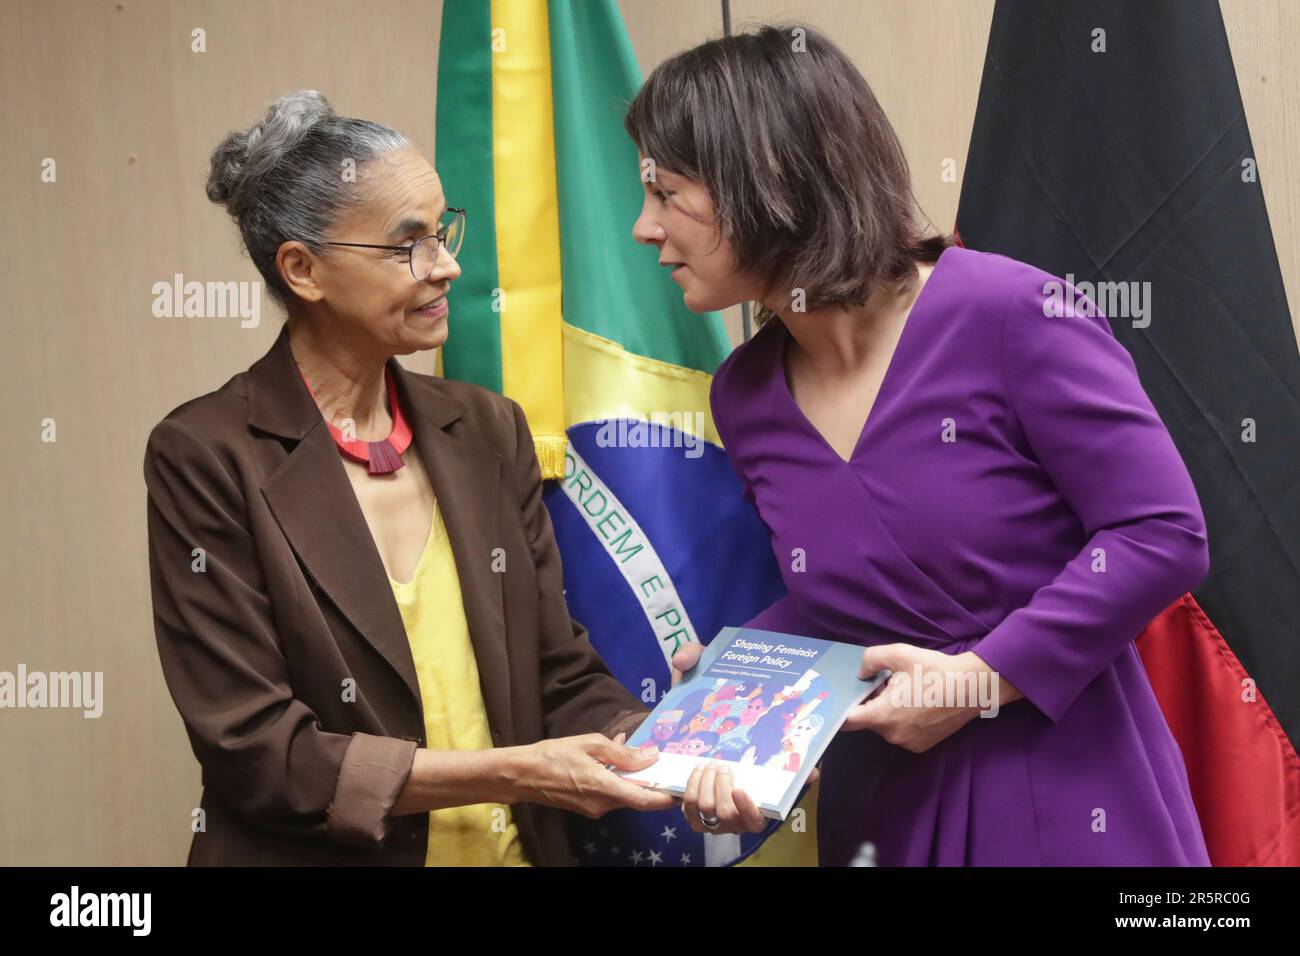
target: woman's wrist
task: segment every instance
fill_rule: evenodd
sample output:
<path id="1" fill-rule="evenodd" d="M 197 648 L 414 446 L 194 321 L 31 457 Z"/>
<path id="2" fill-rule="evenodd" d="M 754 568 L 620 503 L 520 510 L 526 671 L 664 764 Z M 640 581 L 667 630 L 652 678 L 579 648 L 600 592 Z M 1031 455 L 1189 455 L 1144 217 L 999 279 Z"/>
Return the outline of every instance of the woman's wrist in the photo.
<path id="1" fill-rule="evenodd" d="M 473 751 L 416 749 L 410 775 L 394 807 L 393 815 L 432 811 L 448 807 L 488 803 L 515 804 L 525 799 L 525 781 L 529 778 L 530 755 L 528 746 L 519 746 Z"/>
<path id="2" fill-rule="evenodd" d="M 999 709 L 1009 703 L 1022 699 L 1024 695 L 1013 685 L 1006 680 L 973 650 L 964 652 L 961 656 L 969 661 L 968 669 L 977 675 L 981 673 L 989 675 L 997 695 L 997 705 Z"/>
<path id="3" fill-rule="evenodd" d="M 534 764 L 537 750 L 531 745 L 519 745 L 498 749 L 488 752 L 495 755 L 494 771 L 503 792 L 510 798 L 501 802 L 515 803 L 528 802 L 532 797 L 530 783 L 534 776 Z"/>

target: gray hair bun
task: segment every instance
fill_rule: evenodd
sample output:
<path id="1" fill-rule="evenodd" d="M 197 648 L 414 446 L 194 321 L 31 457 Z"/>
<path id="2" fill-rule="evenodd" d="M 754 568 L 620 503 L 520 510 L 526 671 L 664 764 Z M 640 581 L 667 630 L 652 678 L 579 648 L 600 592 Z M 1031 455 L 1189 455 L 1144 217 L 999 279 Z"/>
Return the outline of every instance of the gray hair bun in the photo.
<path id="1" fill-rule="evenodd" d="M 271 104 L 263 120 L 246 131 L 230 133 L 211 153 L 211 166 L 205 192 L 212 201 L 224 205 L 238 225 L 245 246 L 273 296 L 287 305 L 291 295 L 276 262 L 278 248 L 287 240 L 300 241 L 314 251 L 325 250 L 328 234 L 343 209 L 365 199 L 356 179 L 343 174 L 385 154 L 411 145 L 403 134 L 376 122 L 337 115 L 320 91 L 302 90 L 284 95 Z"/>
<path id="2" fill-rule="evenodd" d="M 282 96 L 271 104 L 263 120 L 246 131 L 231 132 L 212 152 L 210 173 L 206 185 L 206 195 L 214 202 L 223 204 L 238 220 L 265 175 L 299 144 L 313 125 L 336 114 L 326 97 L 317 90 L 300 90 Z"/>

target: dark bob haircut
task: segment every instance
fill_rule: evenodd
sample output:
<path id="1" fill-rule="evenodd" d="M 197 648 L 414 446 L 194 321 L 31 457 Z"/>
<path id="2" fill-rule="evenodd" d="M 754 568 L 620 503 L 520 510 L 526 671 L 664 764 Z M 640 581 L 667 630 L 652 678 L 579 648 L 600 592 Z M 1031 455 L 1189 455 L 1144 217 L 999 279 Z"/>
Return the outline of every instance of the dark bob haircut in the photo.
<path id="1" fill-rule="evenodd" d="M 911 283 L 917 275 L 915 262 L 934 262 L 953 241 L 951 235 L 925 235 L 900 141 L 864 78 L 844 53 L 824 35 L 806 26 L 759 26 L 751 32 L 706 42 L 657 65 L 629 106 L 623 125 L 641 153 L 658 167 L 702 182 L 711 196 L 721 235 L 730 242 L 740 270 L 763 281 L 765 295 L 780 289 L 803 289 L 805 309 L 864 304 L 878 283 Z M 757 316 L 759 324 L 774 315 L 764 306 Z"/>

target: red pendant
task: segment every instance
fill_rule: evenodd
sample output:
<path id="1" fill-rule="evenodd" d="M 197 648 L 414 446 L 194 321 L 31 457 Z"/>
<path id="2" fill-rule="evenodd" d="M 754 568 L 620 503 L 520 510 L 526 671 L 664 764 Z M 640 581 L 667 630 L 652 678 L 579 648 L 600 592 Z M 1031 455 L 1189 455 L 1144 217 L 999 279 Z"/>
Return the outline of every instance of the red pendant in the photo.
<path id="1" fill-rule="evenodd" d="M 393 426 L 388 438 L 373 442 L 345 439 L 342 431 L 326 419 L 326 424 L 336 445 L 342 453 L 355 460 L 368 465 L 368 473 L 372 476 L 390 474 L 404 466 L 403 454 L 411 444 L 412 434 L 399 403 L 394 379 L 386 366 L 385 375 L 390 406 L 392 410 Z M 314 393 L 299 367 L 305 385 L 315 401 Z"/>

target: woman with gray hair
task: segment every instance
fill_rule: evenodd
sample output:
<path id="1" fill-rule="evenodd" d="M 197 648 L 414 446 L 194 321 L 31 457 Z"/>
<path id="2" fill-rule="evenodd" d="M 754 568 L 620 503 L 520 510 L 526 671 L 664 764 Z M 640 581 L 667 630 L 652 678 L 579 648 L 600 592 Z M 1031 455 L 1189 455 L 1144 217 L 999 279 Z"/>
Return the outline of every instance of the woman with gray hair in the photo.
<path id="1" fill-rule="evenodd" d="M 260 124 L 228 136 L 212 153 L 207 195 L 232 213 L 253 262 L 288 319 L 268 353 L 218 389 L 177 406 L 150 433 L 145 460 L 151 578 L 156 635 L 164 675 L 202 769 L 203 795 L 189 858 L 190 864 L 566 864 L 572 862 L 561 810 L 597 817 L 614 808 L 666 809 L 673 798 L 625 782 L 607 767 L 642 768 L 655 759 L 622 744 L 648 711 L 613 678 L 565 607 L 560 563 L 529 428 L 517 403 L 483 388 L 406 371 L 394 357 L 439 347 L 448 339 L 448 297 L 467 213 L 448 206 L 436 171 L 402 134 L 377 123 L 337 115 L 318 91 L 299 91 L 276 100 Z"/>

